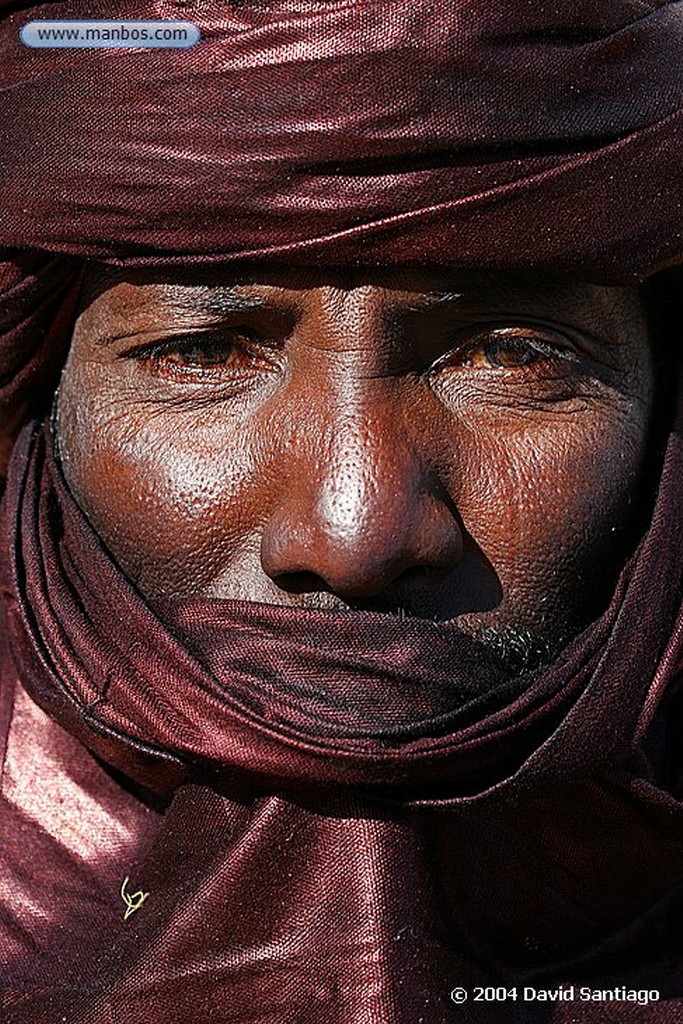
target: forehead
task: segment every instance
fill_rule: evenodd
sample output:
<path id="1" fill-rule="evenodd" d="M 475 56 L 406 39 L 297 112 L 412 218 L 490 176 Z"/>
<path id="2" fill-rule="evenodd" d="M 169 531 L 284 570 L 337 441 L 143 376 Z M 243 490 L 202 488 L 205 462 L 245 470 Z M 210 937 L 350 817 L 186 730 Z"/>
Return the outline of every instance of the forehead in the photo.
<path id="1" fill-rule="evenodd" d="M 95 302 L 111 311 L 125 313 L 135 307 L 179 308 L 194 307 L 221 312 L 221 298 L 229 305 L 230 297 L 256 295 L 271 303 L 285 302 L 302 305 L 323 294 L 365 294 L 388 306 L 410 306 L 422 300 L 422 308 L 449 307 L 459 304 L 465 307 L 535 309 L 613 318 L 639 316 L 643 311 L 639 287 L 609 287 L 535 273 L 462 270 L 457 271 L 423 267 L 362 267 L 351 269 L 262 266 L 184 268 L 175 267 L 126 270 L 91 263 L 86 271 L 81 296 L 81 309 Z"/>

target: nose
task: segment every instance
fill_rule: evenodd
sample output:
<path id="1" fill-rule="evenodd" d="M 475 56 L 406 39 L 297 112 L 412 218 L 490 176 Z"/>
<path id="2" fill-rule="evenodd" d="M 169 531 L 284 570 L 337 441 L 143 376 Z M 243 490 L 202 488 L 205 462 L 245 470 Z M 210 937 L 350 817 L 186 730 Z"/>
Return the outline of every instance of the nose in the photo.
<path id="1" fill-rule="evenodd" d="M 432 471 L 389 415 L 381 420 L 346 422 L 307 453 L 289 453 L 282 469 L 291 486 L 263 529 L 260 560 L 264 571 L 281 589 L 297 591 L 326 590 L 347 599 L 376 597 L 397 581 L 425 584 L 439 581 L 455 567 L 462 556 L 463 540 L 460 526 Z"/>

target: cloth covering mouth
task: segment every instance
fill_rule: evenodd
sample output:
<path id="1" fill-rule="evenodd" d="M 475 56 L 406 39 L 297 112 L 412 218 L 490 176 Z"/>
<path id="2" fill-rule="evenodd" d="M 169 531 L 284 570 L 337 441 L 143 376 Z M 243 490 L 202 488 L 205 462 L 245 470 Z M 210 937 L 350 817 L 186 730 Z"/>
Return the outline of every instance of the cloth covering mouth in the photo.
<path id="1" fill-rule="evenodd" d="M 520 693 L 494 663 L 474 665 L 499 680 L 489 701 L 466 700 L 450 675 L 450 651 L 465 660 L 480 652 L 425 624 L 392 639 L 390 618 L 359 617 L 351 646 L 341 618 L 327 618 L 332 633 L 302 677 L 307 635 L 320 634 L 322 618 L 288 610 L 194 602 L 150 609 L 117 569 L 64 487 L 43 426 L 30 424 L 15 449 L 2 514 L 3 609 L 11 651 L 0 650 L 1 719 L 10 718 L 17 776 L 30 776 L 27 808 L 2 802 L 2 876 L 11 886 L 0 917 L 2 1019 L 27 1024 L 223 1020 L 254 1024 L 391 1024 L 576 1020 L 577 1004 L 453 1006 L 452 986 L 579 984 L 658 988 L 657 1004 L 581 1003 L 585 1024 L 623 1018 L 665 1024 L 680 1019 L 683 996 L 680 715 L 683 444 L 681 416 L 669 440 L 651 526 L 620 578 L 606 613 Z M 681 50 L 683 4 L 677 0 L 583 0 L 530 4 L 372 0 L 118 4 L 116 18 L 192 18 L 203 31 L 200 46 L 185 52 L 28 51 L 19 43 L 19 27 L 31 18 L 111 18 L 103 0 L 33 4 L 11 0 L 0 23 L 2 150 L 0 157 L 0 409 L 15 425 L 47 410 L 68 347 L 83 266 L 92 258 L 123 266 L 260 262 L 311 265 L 411 264 L 549 272 L 607 284 L 634 283 L 681 260 Z M 150 897 L 124 924 L 119 887 L 130 874 L 132 888 Z M 41 719 L 42 735 L 17 735 L 27 703 Z M 95 807 L 103 828 L 86 837 L 83 813 Z M 131 824 L 123 852 L 114 839 L 122 820 Z M 64 835 L 90 850 L 65 856 Z M 400 689 L 410 698 L 391 729 Z"/>
<path id="2" fill-rule="evenodd" d="M 3 907 L 0 942 L 13 951 L 0 988 L 0 1003 L 12 1024 L 147 1022 L 152 1005 L 156 1019 L 193 1024 L 215 1017 L 264 1024 L 451 1022 L 450 989 L 490 985 L 657 989 L 662 997 L 633 1019 L 668 1024 L 680 1017 L 683 984 L 679 921 L 683 906 L 681 772 L 678 737 L 683 640 L 681 597 L 683 449 L 680 418 L 668 444 L 651 526 L 617 583 L 610 608 L 520 695 L 500 684 L 491 704 L 438 715 L 441 698 L 453 696 L 449 647 L 463 658 L 468 650 L 427 623 L 407 625 L 400 639 L 389 616 L 315 612 L 194 599 L 151 610 L 114 564 L 66 489 L 45 426 L 29 425 L 15 447 L 3 507 L 3 604 L 9 647 L 1 659 L 4 704 L 24 709 L 31 696 L 47 713 L 47 743 L 38 743 L 39 763 L 53 767 L 34 779 L 28 810 L 45 809 L 71 837 L 81 806 L 99 806 L 105 828 L 94 858 L 68 857 L 41 823 L 14 809 L 4 820 L 3 868 L 27 893 Z M 140 822 L 129 849 L 110 849 L 108 828 L 125 802 Z M 131 892 L 150 896 L 130 921 L 123 923 L 120 880 L 134 874 Z M 622 1003 L 581 1003 L 585 1024 L 618 1019 Z M 36 750 L 29 733 L 5 773 L 25 773 Z M 63 804 L 52 806 L 52 781 L 66 767 L 75 773 Z M 407 693 L 406 710 L 393 729 L 380 728 L 399 688 Z M 575 1020 L 575 1000 L 542 1011 L 549 1024 Z M 499 1012 L 469 1015 L 472 1024 L 507 1022 L 508 1003 Z M 520 1004 L 523 1024 L 539 1021 L 535 1006 Z M 325 622 L 329 634 L 320 650 L 310 649 Z M 301 687 L 301 661 L 311 657 Z"/>

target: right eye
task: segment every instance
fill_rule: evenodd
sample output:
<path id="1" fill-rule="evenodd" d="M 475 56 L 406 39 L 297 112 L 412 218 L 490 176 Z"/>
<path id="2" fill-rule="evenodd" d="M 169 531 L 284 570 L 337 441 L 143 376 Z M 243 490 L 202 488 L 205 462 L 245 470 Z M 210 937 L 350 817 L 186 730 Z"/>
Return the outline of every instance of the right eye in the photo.
<path id="1" fill-rule="evenodd" d="M 148 345 L 141 346 L 127 353 L 128 357 L 136 359 L 154 373 L 200 378 L 209 374 L 213 377 L 226 374 L 235 377 L 246 373 L 273 369 L 273 360 L 267 357 L 264 344 L 260 344 L 253 330 L 244 328 L 216 333 L 200 333 L 174 336 Z"/>

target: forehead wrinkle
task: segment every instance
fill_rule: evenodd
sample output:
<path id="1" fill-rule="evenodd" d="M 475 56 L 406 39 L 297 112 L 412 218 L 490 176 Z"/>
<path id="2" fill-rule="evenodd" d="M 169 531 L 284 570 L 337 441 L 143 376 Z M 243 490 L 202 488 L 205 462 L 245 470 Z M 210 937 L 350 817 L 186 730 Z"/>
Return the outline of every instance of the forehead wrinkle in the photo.
<path id="1" fill-rule="evenodd" d="M 468 271 L 451 276 L 457 289 L 433 287 L 435 281 L 422 280 L 423 288 L 412 286 L 399 272 L 395 285 L 370 281 L 338 282 L 331 287 L 312 284 L 308 291 L 327 292 L 328 303 L 332 292 L 333 306 L 358 307 L 347 320 L 345 333 L 347 342 L 361 330 L 365 317 L 361 308 L 373 305 L 373 285 L 383 296 L 381 318 L 391 334 L 402 327 L 402 317 L 413 314 L 463 311 L 468 315 L 534 314 L 536 305 L 539 314 L 584 331 L 598 328 L 598 340 L 616 350 L 628 346 L 643 309 L 636 292 L 628 303 L 624 300 L 631 289 L 599 287 L 545 276 L 510 275 L 483 271 Z M 87 292 L 99 283 L 109 283 L 104 293 L 114 290 L 113 303 L 105 305 L 103 319 L 89 328 L 96 337 L 95 345 L 106 345 L 127 336 L 129 331 L 101 333 L 95 326 L 106 327 L 108 321 L 115 325 L 117 320 L 169 320 L 178 325 L 199 314 L 217 317 L 288 307 L 288 312 L 302 311 L 302 287 L 288 288 L 286 282 L 251 277 L 227 284 L 217 281 L 208 283 L 172 280 L 152 282 L 129 277 L 122 279 L 122 271 L 102 273 L 99 267 L 88 270 Z"/>

